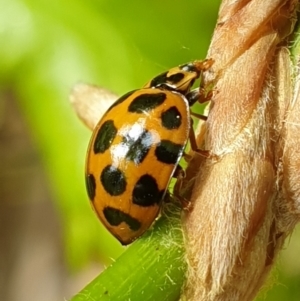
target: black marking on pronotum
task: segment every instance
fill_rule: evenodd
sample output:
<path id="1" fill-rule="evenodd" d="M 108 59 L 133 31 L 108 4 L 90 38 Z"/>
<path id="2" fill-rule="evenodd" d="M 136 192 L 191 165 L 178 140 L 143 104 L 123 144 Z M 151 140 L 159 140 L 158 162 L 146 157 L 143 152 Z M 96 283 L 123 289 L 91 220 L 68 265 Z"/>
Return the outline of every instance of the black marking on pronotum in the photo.
<path id="1" fill-rule="evenodd" d="M 119 169 L 111 165 L 107 165 L 103 170 L 100 177 L 100 180 L 106 192 L 110 194 L 112 196 L 116 196 L 121 195 L 124 191 L 125 193 L 127 182 L 124 173 Z"/>
<path id="2" fill-rule="evenodd" d="M 178 73 L 173 74 L 168 77 L 167 78 L 167 82 L 171 84 L 176 84 L 182 80 L 185 76 L 183 73 L 178 72 Z"/>
<path id="3" fill-rule="evenodd" d="M 95 197 L 96 188 L 96 184 L 95 177 L 94 178 L 93 174 L 87 174 L 85 178 L 86 182 L 86 186 L 88 194 L 89 197 L 91 201 L 93 201 Z"/>
<path id="4" fill-rule="evenodd" d="M 135 185 L 132 195 L 133 203 L 144 207 L 152 206 L 160 203 L 163 197 L 164 191 L 160 191 L 156 182 L 155 178 L 148 174 L 144 174 L 146 175 L 141 176 Z"/>
<path id="5" fill-rule="evenodd" d="M 109 148 L 113 141 L 117 133 L 117 129 L 114 124 L 114 120 L 108 120 L 103 123 L 98 131 L 94 142 L 93 149 L 95 154 L 99 153 L 103 153 Z"/>
<path id="6" fill-rule="evenodd" d="M 130 91 L 122 96 L 113 103 L 107 111 L 106 113 L 108 112 L 113 108 L 120 104 L 133 94 L 133 93 L 138 90 L 133 90 L 131 91 Z"/>
<path id="7" fill-rule="evenodd" d="M 183 151 L 184 145 L 173 143 L 172 141 L 166 140 L 162 140 L 158 145 L 155 150 L 155 154 L 157 159 L 161 162 L 168 164 L 176 164 Z"/>
<path id="8" fill-rule="evenodd" d="M 150 84 L 150 87 L 163 87 L 168 88 L 168 85 L 175 85 L 182 80 L 185 76 L 184 74 L 180 72 L 172 74 L 173 75 L 168 76 L 169 71 L 168 71 L 159 75 L 153 79 L 152 80 Z M 171 88 L 170 86 L 169 88 Z"/>
<path id="9" fill-rule="evenodd" d="M 169 71 L 165 72 L 159 75 L 152 79 L 150 83 L 150 87 L 157 87 L 163 84 L 166 84 L 167 82 L 167 76 L 168 72 Z"/>
<path id="10" fill-rule="evenodd" d="M 143 162 L 143 161 L 147 155 L 153 143 L 153 139 L 152 135 L 149 131 L 145 130 L 139 135 L 140 136 L 134 137 L 130 136 L 129 134 L 124 136 L 123 139 L 122 143 L 126 144 L 129 148 L 127 153 L 125 158 L 131 161 L 132 161 L 137 165 Z"/>
<path id="11" fill-rule="evenodd" d="M 161 114 L 162 124 L 164 127 L 170 130 L 174 129 L 178 129 L 180 126 L 182 121 L 182 117 L 176 106 L 173 106 Z"/>
<path id="12" fill-rule="evenodd" d="M 134 113 L 142 113 L 147 112 L 157 107 L 163 103 L 167 97 L 165 93 L 161 92 L 159 93 L 143 93 L 134 98 L 128 108 L 128 111 Z"/>
<path id="13" fill-rule="evenodd" d="M 111 207 L 108 206 L 103 209 L 103 213 L 108 223 L 113 226 L 117 226 L 121 224 L 123 222 L 127 224 L 131 230 L 136 231 L 140 229 L 141 225 L 141 223 L 136 219 L 132 217 L 128 214 L 118 209 Z"/>

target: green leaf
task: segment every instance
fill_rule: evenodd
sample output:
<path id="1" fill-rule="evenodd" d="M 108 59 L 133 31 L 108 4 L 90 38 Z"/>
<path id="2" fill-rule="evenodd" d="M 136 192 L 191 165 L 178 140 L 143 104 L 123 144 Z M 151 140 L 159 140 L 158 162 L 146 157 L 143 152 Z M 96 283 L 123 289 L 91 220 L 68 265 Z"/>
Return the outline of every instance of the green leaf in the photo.
<path id="1" fill-rule="evenodd" d="M 84 289 L 71 299 L 71 301 L 81 301 L 94 300 L 92 301 L 112 300 L 116 301 L 121 300 L 141 301 L 154 300 L 178 300 L 180 296 L 181 288 L 184 282 L 187 265 L 184 258 L 185 253 L 180 218 L 181 208 L 173 203 L 168 203 L 164 210 L 163 216 L 156 223 L 154 227 L 133 244 L 109 267 L 89 284 Z"/>

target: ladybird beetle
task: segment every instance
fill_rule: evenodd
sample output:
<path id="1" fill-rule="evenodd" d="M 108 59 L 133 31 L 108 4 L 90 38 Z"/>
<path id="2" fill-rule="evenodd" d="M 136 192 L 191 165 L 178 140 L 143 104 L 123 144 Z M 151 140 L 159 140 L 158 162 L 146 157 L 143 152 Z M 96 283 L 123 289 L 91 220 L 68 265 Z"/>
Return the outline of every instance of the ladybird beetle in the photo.
<path id="1" fill-rule="evenodd" d="M 88 148 L 86 162 L 86 184 L 88 195 L 92 205 L 103 224 L 123 245 L 127 245 L 143 234 L 151 225 L 158 215 L 170 181 L 182 156 L 192 128 L 190 107 L 201 96 L 198 89 L 190 92 L 193 83 L 206 70 L 212 65 L 212 59 L 197 61 L 179 66 L 157 76 L 148 83 L 141 89 L 131 91 L 119 98 L 107 111 L 94 129 Z"/>

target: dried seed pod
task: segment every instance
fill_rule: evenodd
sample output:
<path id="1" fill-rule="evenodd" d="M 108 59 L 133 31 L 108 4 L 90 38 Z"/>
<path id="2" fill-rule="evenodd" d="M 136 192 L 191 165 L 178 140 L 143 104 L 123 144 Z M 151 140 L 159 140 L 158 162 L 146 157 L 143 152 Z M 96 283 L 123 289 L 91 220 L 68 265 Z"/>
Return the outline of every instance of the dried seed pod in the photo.
<path id="1" fill-rule="evenodd" d="M 295 18 L 295 1 L 252 1 L 223 1 L 217 26 L 208 55 L 216 61 L 205 81 L 214 82 L 216 92 L 213 98 L 207 123 L 206 148 L 219 157 L 216 162 L 209 159 L 193 159 L 188 171 L 194 176 L 196 166 L 200 170 L 194 186 L 192 197 L 194 211 L 187 214 L 184 219 L 189 267 L 188 279 L 184 295 L 187 300 L 233 301 L 238 300 L 248 301 L 253 300 L 271 268 L 276 255 L 282 246 L 284 240 L 299 219 L 298 175 L 296 176 L 298 161 L 288 162 L 295 155 L 296 133 L 297 128 L 282 124 L 285 116 L 295 124 L 299 124 L 299 114 L 286 113 L 291 97 L 292 81 L 289 72 L 290 64 L 284 40 L 293 29 Z M 295 190 L 292 194 L 288 193 L 292 186 Z M 281 69 L 278 64 L 285 64 L 285 69 Z M 293 142 L 285 143 L 286 136 Z M 281 192 L 280 180 L 284 188 Z M 287 207 L 288 196 L 291 201 Z M 285 215 L 280 209 L 285 208 Z"/>

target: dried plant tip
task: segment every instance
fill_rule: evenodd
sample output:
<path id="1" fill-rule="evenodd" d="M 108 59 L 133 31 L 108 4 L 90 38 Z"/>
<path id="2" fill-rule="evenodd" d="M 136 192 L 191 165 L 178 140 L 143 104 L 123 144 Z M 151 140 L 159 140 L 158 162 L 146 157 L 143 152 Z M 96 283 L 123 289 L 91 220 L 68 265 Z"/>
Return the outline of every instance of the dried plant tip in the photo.
<path id="1" fill-rule="evenodd" d="M 105 89 L 96 86 L 80 83 L 73 87 L 70 96 L 70 101 L 78 116 L 83 122 L 87 127 L 93 130 L 97 123 L 110 106 L 118 97 L 111 92 Z"/>

